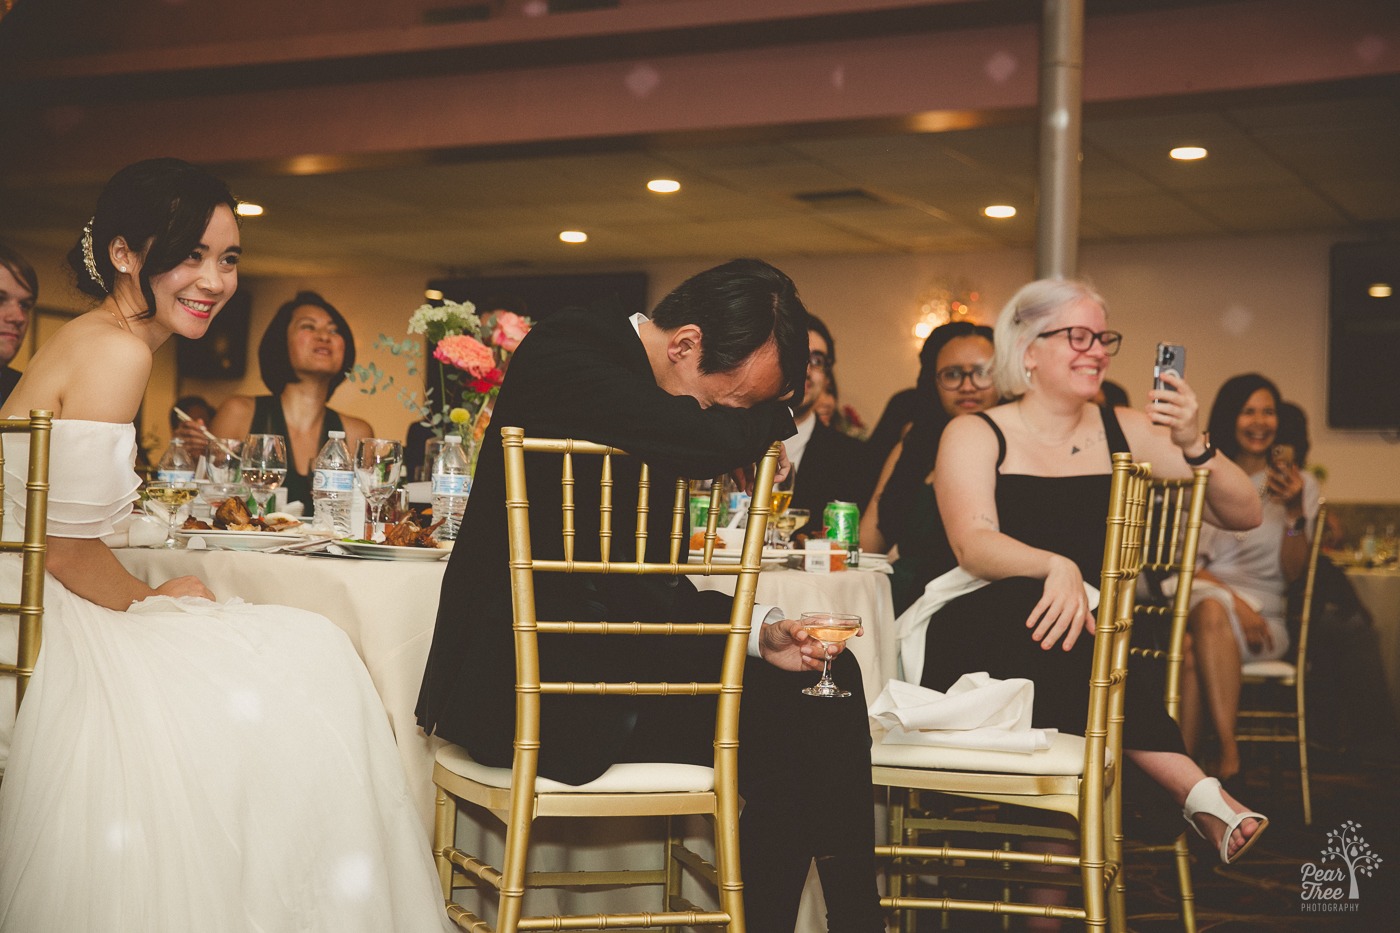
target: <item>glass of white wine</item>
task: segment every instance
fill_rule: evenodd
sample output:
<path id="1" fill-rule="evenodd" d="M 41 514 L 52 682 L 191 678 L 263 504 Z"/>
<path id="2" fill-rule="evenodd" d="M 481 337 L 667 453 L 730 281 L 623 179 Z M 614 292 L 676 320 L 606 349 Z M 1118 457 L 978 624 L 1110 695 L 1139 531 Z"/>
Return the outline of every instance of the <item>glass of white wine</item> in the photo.
<path id="1" fill-rule="evenodd" d="M 258 507 L 258 518 L 266 515 L 268 503 L 276 489 L 282 483 L 288 468 L 287 447 L 285 437 L 274 434 L 249 434 L 243 443 L 241 455 L 241 479 L 248 487 Z"/>
<path id="2" fill-rule="evenodd" d="M 172 548 L 176 546 L 174 531 L 181 512 L 193 501 L 199 488 L 193 480 L 178 480 L 176 481 L 160 481 L 148 483 L 145 490 L 147 502 L 157 504 L 166 521 L 167 533 L 163 547 Z"/>
<path id="3" fill-rule="evenodd" d="M 774 526 L 778 539 L 778 546 L 785 549 L 792 549 L 791 538 L 794 533 L 806 525 L 810 517 L 810 511 L 806 509 L 789 508 L 774 517 Z"/>
<path id="4" fill-rule="evenodd" d="M 824 661 L 822 677 L 818 683 L 800 691 L 809 696 L 832 698 L 847 697 L 852 695 L 850 691 L 839 688 L 830 677 L 831 647 L 840 645 L 861 631 L 862 623 L 859 615 L 821 611 L 801 613 L 800 621 L 807 632 L 821 643 L 824 651 Z"/>

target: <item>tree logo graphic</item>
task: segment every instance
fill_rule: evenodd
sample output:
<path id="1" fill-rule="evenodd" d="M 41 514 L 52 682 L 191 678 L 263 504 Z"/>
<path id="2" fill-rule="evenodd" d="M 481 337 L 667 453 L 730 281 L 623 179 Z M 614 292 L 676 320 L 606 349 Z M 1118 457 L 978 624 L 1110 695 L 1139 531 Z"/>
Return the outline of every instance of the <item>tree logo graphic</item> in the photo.
<path id="1" fill-rule="evenodd" d="M 1301 866 L 1301 897 L 1303 910 L 1317 912 L 1351 912 L 1359 909 L 1359 877 L 1371 878 L 1384 861 L 1360 834 L 1361 824 L 1348 820 L 1336 829 L 1328 832 L 1326 844 L 1322 850 L 1319 863 L 1306 863 Z"/>

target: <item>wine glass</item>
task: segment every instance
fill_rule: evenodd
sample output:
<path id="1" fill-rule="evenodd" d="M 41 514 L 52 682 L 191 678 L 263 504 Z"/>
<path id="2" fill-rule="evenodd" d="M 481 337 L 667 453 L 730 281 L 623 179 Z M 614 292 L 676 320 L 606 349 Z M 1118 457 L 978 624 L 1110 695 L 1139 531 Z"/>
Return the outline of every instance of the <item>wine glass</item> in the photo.
<path id="1" fill-rule="evenodd" d="M 211 441 L 204 455 L 204 476 L 209 482 L 217 484 L 228 484 L 238 482 L 241 476 L 242 463 L 241 456 L 241 442 L 235 439 L 219 438 Z"/>
<path id="2" fill-rule="evenodd" d="M 774 518 L 774 527 L 778 537 L 778 546 L 785 549 L 791 549 L 791 537 L 798 530 L 806 525 L 810 517 L 809 509 L 788 508 Z"/>
<path id="3" fill-rule="evenodd" d="M 379 438 L 365 438 L 358 443 L 355 458 L 355 469 L 357 481 L 369 507 L 372 530 L 369 535 L 371 540 L 378 540 L 383 534 L 385 504 L 396 488 L 400 477 L 403 461 L 403 450 L 401 442 Z"/>
<path id="4" fill-rule="evenodd" d="M 160 513 L 156 517 L 163 517 L 166 523 L 166 538 L 162 547 L 169 548 L 175 547 L 174 528 L 181 512 L 195 497 L 198 491 L 197 484 L 193 480 L 154 481 L 146 485 L 147 508 L 148 514 L 153 511 Z M 156 503 L 158 508 L 152 510 L 151 503 Z"/>
<path id="5" fill-rule="evenodd" d="M 786 513 L 793 498 L 796 470 L 790 469 L 786 477 L 775 482 L 772 489 L 770 503 L 770 512 L 766 534 L 766 544 L 770 546 L 777 546 L 777 540 L 776 519 Z"/>
<path id="6" fill-rule="evenodd" d="M 258 507 L 258 517 L 265 517 L 268 502 L 276 489 L 282 482 L 288 467 L 287 449 L 285 437 L 273 434 L 249 434 L 243 443 L 240 462 L 241 478 L 248 487 Z"/>
<path id="7" fill-rule="evenodd" d="M 801 691 L 805 695 L 818 697 L 850 697 L 851 693 L 838 687 L 830 678 L 830 650 L 833 645 L 838 646 L 861 630 L 861 618 L 857 615 L 823 611 L 819 612 L 804 612 L 799 619 L 808 633 L 822 644 L 824 655 L 823 676 L 818 683 Z"/>

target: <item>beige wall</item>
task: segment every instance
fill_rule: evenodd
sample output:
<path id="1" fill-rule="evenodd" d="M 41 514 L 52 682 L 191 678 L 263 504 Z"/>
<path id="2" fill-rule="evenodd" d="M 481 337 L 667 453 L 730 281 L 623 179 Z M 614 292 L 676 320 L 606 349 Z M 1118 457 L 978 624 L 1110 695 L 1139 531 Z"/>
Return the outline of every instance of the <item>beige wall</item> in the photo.
<path id="1" fill-rule="evenodd" d="M 1313 461 L 1329 469 L 1326 493 L 1338 501 L 1400 501 L 1400 446 L 1372 433 L 1331 431 L 1325 428 L 1327 257 L 1332 237 L 1311 235 L 1086 246 L 1081 266 L 1109 301 L 1112 325 L 1128 336 L 1109 373 L 1141 404 L 1149 384 L 1153 346 L 1160 340 L 1182 343 L 1188 347 L 1188 376 L 1202 398 L 1202 422 L 1219 383 L 1233 374 L 1257 370 L 1275 379 L 1286 397 L 1305 407 L 1312 419 Z M 876 419 L 889 395 L 915 382 L 918 342 L 910 335 L 920 295 L 932 285 L 962 279 L 981 291 L 980 314 L 988 321 L 1032 271 L 1032 258 L 1026 251 L 1005 251 L 962 255 L 847 257 L 770 257 L 794 278 L 808 306 L 828 323 L 838 343 L 842 395 L 869 421 Z M 409 314 L 420 302 L 428 269 L 392 277 L 247 280 L 254 293 L 252 337 L 255 344 L 278 305 L 302 288 L 317 289 L 344 312 L 354 325 L 362 362 L 374 357 L 384 369 L 396 363 L 370 346 L 380 331 L 401 338 Z M 331 401 L 335 408 L 368 418 L 380 434 L 401 438 L 412 418 L 391 394 L 368 397 L 346 383 Z M 234 393 L 263 393 L 253 358 L 241 382 L 186 380 L 178 389 L 207 395 L 215 404 Z M 653 300 L 710 261 L 650 265 Z M 162 367 L 150 398 L 153 407 L 173 399 L 172 370 Z M 68 290 L 45 285 L 44 304 L 62 305 Z"/>

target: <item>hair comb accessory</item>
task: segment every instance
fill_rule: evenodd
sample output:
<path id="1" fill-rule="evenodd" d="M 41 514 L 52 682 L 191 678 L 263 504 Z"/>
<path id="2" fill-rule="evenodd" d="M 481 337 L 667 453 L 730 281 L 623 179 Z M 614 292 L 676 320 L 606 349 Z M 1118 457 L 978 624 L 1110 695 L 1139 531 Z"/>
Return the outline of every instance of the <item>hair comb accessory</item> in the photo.
<path id="1" fill-rule="evenodd" d="M 92 226 L 95 220 L 94 215 L 84 227 L 81 243 L 84 266 L 89 275 L 96 284 L 106 292 L 110 291 L 97 269 L 93 247 Z"/>

